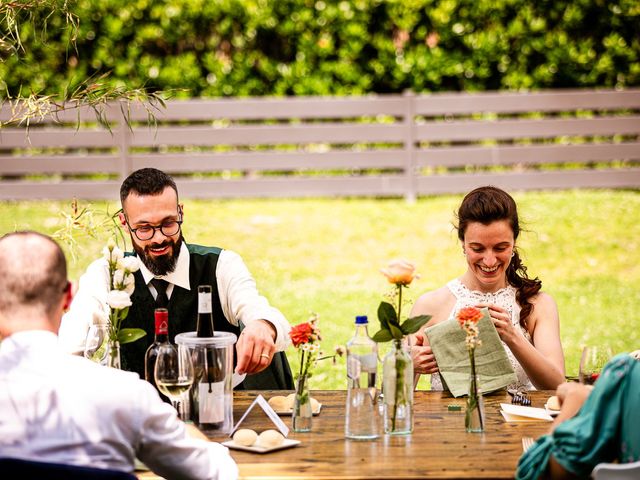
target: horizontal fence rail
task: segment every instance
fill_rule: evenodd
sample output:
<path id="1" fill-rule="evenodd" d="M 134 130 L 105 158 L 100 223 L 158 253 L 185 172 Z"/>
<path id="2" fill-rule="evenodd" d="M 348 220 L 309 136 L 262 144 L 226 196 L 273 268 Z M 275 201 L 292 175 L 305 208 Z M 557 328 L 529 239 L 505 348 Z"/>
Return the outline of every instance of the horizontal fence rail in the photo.
<path id="1" fill-rule="evenodd" d="M 11 105 L 4 104 L 0 114 L 0 199 L 117 199 L 120 182 L 134 169 L 152 166 L 174 174 L 182 196 L 208 198 L 334 196 L 403 196 L 409 199 L 422 195 L 464 192 L 479 185 L 492 184 L 509 189 L 640 188 L 640 89 L 620 90 L 570 90 L 517 93 L 504 92 L 385 95 L 350 97 L 241 98 L 236 99 L 169 101 L 164 108 L 150 110 L 148 106 L 111 104 L 103 112 L 110 124 L 110 130 L 100 125 L 91 109 L 66 110 L 24 128 L 6 123 L 12 116 Z"/>

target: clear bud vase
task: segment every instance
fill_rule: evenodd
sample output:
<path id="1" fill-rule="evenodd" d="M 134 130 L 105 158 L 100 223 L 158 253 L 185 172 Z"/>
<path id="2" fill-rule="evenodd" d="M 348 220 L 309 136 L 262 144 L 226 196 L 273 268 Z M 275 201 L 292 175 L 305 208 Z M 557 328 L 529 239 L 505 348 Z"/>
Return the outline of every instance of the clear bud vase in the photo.
<path id="1" fill-rule="evenodd" d="M 119 341 L 115 340 L 109 340 L 109 346 L 107 356 L 107 366 L 114 368 L 121 369 L 120 350 L 120 345 Z"/>
<path id="2" fill-rule="evenodd" d="M 465 422 L 465 427 L 467 432 L 476 433 L 480 433 L 484 431 L 485 419 L 482 392 L 479 385 L 479 375 L 477 375 L 475 367 L 475 359 L 472 350 L 470 353 L 471 369 L 469 385 L 469 392 L 466 403 Z"/>
<path id="3" fill-rule="evenodd" d="M 413 365 L 406 339 L 400 340 L 394 339 L 390 350 L 383 360 L 383 385 L 384 407 L 384 432 L 392 435 L 403 435 L 410 434 L 413 429 Z"/>
<path id="4" fill-rule="evenodd" d="M 292 431 L 301 433 L 311 431 L 312 423 L 312 413 L 311 398 L 309 393 L 308 380 L 305 376 L 301 376 L 296 381 L 294 402 L 292 416 Z"/>

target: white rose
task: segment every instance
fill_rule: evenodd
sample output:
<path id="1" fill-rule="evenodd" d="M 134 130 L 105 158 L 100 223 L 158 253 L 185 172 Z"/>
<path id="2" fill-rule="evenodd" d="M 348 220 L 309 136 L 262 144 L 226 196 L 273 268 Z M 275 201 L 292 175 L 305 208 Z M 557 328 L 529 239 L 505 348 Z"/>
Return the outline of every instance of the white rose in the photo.
<path id="1" fill-rule="evenodd" d="M 134 256 L 126 256 L 118 261 L 118 268 L 130 273 L 137 271 L 140 267 L 138 258 Z"/>
<path id="2" fill-rule="evenodd" d="M 133 292 L 135 288 L 135 279 L 132 273 L 128 273 L 124 270 L 115 270 L 113 278 L 113 283 L 112 288 L 116 290 L 122 290 L 126 292 L 130 296 Z"/>
<path id="3" fill-rule="evenodd" d="M 127 307 L 131 306 L 132 303 L 130 299 L 129 295 L 126 291 L 116 290 L 111 290 L 107 297 L 107 303 L 111 308 L 116 309 L 123 309 Z"/>
<path id="4" fill-rule="evenodd" d="M 104 247 L 102 251 L 103 257 L 111 264 L 117 264 L 119 260 L 123 258 L 124 254 L 121 249 L 114 245 L 113 247 L 109 246 Z"/>

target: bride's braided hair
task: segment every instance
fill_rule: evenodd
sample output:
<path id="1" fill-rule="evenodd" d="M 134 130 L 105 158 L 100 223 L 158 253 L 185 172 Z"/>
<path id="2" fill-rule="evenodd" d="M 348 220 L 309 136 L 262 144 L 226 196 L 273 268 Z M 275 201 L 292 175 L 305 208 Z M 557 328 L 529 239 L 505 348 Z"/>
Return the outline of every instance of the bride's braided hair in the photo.
<path id="1" fill-rule="evenodd" d="M 520 232 L 519 222 L 516 203 L 508 193 L 496 187 L 490 186 L 485 186 L 474 189 L 465 196 L 458 210 L 457 216 L 458 222 L 457 228 L 459 241 L 464 242 L 464 236 L 469 223 L 478 222 L 487 225 L 495 221 L 508 220 L 516 240 Z M 517 250 L 514 245 L 514 254 L 506 271 L 506 277 L 509 284 L 516 288 L 516 300 L 521 307 L 520 318 L 520 325 L 526 329 L 526 320 L 534 306 L 528 301 L 540 291 L 542 283 L 538 278 L 530 279 L 527 274 L 527 268 L 522 262 Z"/>

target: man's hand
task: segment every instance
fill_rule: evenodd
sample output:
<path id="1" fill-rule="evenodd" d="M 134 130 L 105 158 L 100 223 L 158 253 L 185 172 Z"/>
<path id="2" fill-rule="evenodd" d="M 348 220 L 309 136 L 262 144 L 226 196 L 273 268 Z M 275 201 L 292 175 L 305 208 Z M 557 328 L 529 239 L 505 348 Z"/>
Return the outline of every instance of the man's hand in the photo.
<path id="1" fill-rule="evenodd" d="M 236 345 L 237 359 L 236 373 L 241 374 L 250 374 L 257 373 L 265 369 L 271 362 L 272 358 L 276 351 L 275 343 L 276 331 L 273 325 L 269 322 L 265 320 L 257 320 L 251 322 L 243 329 Z"/>

